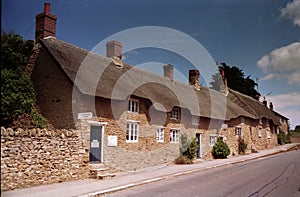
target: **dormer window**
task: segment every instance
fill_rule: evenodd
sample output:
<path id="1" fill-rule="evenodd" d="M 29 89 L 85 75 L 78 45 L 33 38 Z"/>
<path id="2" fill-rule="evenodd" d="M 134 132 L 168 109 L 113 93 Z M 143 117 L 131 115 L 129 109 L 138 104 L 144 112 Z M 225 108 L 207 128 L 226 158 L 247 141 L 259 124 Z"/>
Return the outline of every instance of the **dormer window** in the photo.
<path id="1" fill-rule="evenodd" d="M 171 111 L 170 119 L 177 120 L 179 120 L 179 115 L 180 113 L 178 108 L 176 108 Z"/>
<path id="2" fill-rule="evenodd" d="M 139 101 L 137 99 L 133 99 L 131 98 L 128 103 L 128 112 L 138 113 L 139 111 Z"/>
<path id="3" fill-rule="evenodd" d="M 243 124 L 245 123 L 245 118 L 243 117 L 240 118 L 240 123 Z"/>
<path id="4" fill-rule="evenodd" d="M 259 119 L 259 124 L 262 125 L 263 123 L 262 119 L 263 118 Z"/>

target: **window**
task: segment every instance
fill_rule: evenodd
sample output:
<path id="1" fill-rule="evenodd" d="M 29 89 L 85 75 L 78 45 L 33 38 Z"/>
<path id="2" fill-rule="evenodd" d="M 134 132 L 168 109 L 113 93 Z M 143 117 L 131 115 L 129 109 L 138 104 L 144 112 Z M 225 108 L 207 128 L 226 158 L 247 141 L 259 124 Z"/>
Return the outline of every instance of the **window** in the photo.
<path id="1" fill-rule="evenodd" d="M 259 128 L 258 132 L 258 136 L 261 137 L 262 137 L 262 128 Z"/>
<path id="2" fill-rule="evenodd" d="M 128 122 L 127 124 L 126 131 L 126 142 L 138 142 L 138 133 L 139 125 L 136 123 L 132 122 Z"/>
<path id="3" fill-rule="evenodd" d="M 240 127 L 236 127 L 235 130 L 235 135 L 241 136 L 242 134 L 242 128 Z"/>
<path id="4" fill-rule="evenodd" d="M 134 99 L 130 99 L 128 105 L 128 111 L 131 112 L 138 113 L 139 111 L 139 104 L 138 100 Z"/>
<path id="5" fill-rule="evenodd" d="M 262 119 L 259 119 L 259 124 L 261 124 L 262 126 L 263 122 Z"/>
<path id="6" fill-rule="evenodd" d="M 217 136 L 215 135 L 210 135 L 210 146 L 213 146 L 217 141 Z"/>
<path id="7" fill-rule="evenodd" d="M 156 141 L 159 142 L 164 142 L 164 128 L 157 128 L 156 131 Z"/>
<path id="8" fill-rule="evenodd" d="M 243 117 L 240 118 L 240 123 L 243 124 L 245 123 L 245 118 Z"/>
<path id="9" fill-rule="evenodd" d="M 170 120 L 171 119 L 173 119 L 178 120 L 179 118 L 179 109 L 173 109 L 171 112 Z"/>
<path id="10" fill-rule="evenodd" d="M 266 133 L 267 138 L 271 138 L 270 131 L 271 130 L 267 130 Z"/>
<path id="11" fill-rule="evenodd" d="M 200 118 L 196 116 L 192 116 L 192 125 L 198 125 L 199 119 Z"/>
<path id="12" fill-rule="evenodd" d="M 178 143 L 179 141 L 179 133 L 180 131 L 176 129 L 171 129 L 170 132 L 170 142 L 173 143 Z"/>

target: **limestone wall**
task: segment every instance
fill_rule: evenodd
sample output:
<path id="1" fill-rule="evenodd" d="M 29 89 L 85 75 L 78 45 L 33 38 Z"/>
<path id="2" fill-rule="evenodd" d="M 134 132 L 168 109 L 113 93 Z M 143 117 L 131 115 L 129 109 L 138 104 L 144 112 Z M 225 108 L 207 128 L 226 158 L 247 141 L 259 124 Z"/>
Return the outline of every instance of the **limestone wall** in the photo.
<path id="1" fill-rule="evenodd" d="M 73 130 L 61 130 L 33 129 L 29 130 L 17 129 L 14 130 L 10 128 L 6 129 L 1 126 L 1 189 L 2 191 L 35 186 L 40 185 L 87 178 L 89 173 L 89 158 L 88 151 L 82 148 L 82 144 L 80 143 L 77 131 Z"/>

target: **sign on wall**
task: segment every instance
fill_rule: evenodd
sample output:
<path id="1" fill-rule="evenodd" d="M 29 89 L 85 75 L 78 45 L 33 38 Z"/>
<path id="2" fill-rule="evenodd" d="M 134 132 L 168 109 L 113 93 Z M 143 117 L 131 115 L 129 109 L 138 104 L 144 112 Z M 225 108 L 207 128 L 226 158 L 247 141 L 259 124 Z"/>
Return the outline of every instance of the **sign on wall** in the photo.
<path id="1" fill-rule="evenodd" d="M 92 118 L 92 112 L 86 112 L 82 113 L 78 113 L 78 119 L 88 119 Z"/>
<path id="2" fill-rule="evenodd" d="M 118 139 L 117 138 L 119 137 L 115 136 L 109 135 L 107 139 L 108 139 L 107 144 L 109 146 L 117 146 L 117 143 Z"/>

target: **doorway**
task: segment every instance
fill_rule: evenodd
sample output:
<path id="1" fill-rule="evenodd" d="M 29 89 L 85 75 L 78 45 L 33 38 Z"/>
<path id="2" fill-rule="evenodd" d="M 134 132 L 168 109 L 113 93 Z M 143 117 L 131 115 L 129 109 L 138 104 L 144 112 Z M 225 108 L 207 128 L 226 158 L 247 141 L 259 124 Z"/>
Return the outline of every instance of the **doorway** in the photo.
<path id="1" fill-rule="evenodd" d="M 90 162 L 102 162 L 102 127 L 104 126 L 92 126 L 94 125 L 90 126 Z"/>
<path id="2" fill-rule="evenodd" d="M 197 155 L 197 159 L 203 158 L 202 157 L 202 153 L 201 138 L 201 134 L 200 133 L 196 133 L 196 138 L 198 146 Z"/>

